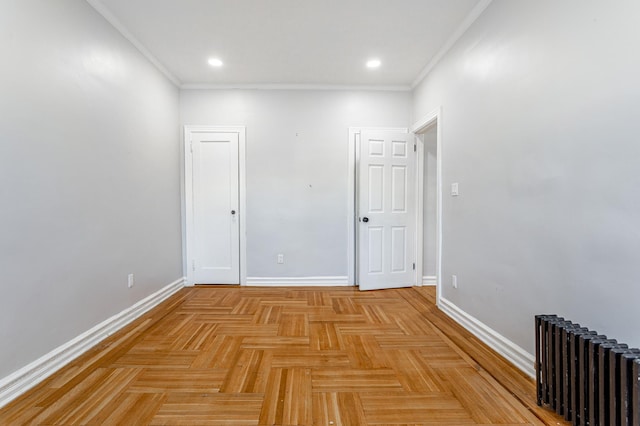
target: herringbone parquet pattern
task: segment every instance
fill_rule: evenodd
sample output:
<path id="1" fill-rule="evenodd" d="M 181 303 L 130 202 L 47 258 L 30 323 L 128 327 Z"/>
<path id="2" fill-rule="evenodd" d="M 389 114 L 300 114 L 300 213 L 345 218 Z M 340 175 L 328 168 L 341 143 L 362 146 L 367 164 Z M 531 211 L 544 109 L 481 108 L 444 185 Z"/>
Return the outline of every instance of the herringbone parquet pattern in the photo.
<path id="1" fill-rule="evenodd" d="M 463 425 L 468 424 L 543 424 L 533 413 L 488 374 L 477 371 L 477 366 L 431 322 L 412 300 L 421 297 L 417 290 L 408 289 L 362 292 L 349 288 L 301 288 L 277 289 L 222 287 L 198 287 L 185 290 L 1 411 L 0 424 L 44 424 L 263 425 L 340 425 L 385 424 Z"/>

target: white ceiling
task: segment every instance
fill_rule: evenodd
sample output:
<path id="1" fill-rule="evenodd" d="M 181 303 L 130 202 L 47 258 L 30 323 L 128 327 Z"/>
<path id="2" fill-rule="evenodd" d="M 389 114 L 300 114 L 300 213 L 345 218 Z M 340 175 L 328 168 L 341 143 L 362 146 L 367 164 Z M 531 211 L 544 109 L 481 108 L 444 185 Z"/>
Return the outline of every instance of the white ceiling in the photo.
<path id="1" fill-rule="evenodd" d="M 185 87 L 197 85 L 309 85 L 388 86 L 409 87 L 433 59 L 475 19 L 484 1 L 474 0 L 87 0 L 162 68 L 179 84 Z M 383 62 L 378 70 L 365 69 L 365 61 L 374 56 Z M 209 57 L 217 57 L 224 61 L 224 67 L 215 69 L 206 64 Z"/>

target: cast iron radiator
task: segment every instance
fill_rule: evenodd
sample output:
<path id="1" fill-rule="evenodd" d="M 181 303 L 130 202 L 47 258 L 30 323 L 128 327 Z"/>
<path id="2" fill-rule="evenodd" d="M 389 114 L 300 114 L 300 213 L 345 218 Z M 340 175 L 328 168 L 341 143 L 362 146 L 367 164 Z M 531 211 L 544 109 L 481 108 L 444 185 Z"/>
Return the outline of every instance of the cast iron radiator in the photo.
<path id="1" fill-rule="evenodd" d="M 574 425 L 627 426 L 640 426 L 640 349 L 633 349 L 612 339 L 556 315 L 537 315 L 535 319 L 537 404 L 554 410 Z"/>

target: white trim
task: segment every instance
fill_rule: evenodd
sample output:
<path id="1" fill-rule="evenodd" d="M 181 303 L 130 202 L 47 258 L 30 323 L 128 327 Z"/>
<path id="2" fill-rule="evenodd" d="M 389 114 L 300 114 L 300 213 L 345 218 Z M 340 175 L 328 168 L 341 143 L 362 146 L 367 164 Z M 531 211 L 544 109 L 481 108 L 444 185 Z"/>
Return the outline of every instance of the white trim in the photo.
<path id="1" fill-rule="evenodd" d="M 356 212 L 355 187 L 357 180 L 355 175 L 356 155 L 356 143 L 355 136 L 358 131 L 356 128 L 349 128 L 348 135 L 348 149 L 347 198 L 348 196 L 347 205 L 348 209 L 347 214 L 347 255 L 348 281 L 349 285 L 355 285 L 356 269 L 356 252 L 356 226 L 355 222 Z"/>
<path id="2" fill-rule="evenodd" d="M 100 0 L 86 0 L 88 4 L 92 6 L 95 10 L 125 38 L 136 48 L 166 77 L 176 86 L 180 88 L 181 84 L 178 78 L 173 75 L 142 43 L 126 28 Z"/>
<path id="3" fill-rule="evenodd" d="M 275 90 L 307 90 L 330 91 L 394 91 L 407 92 L 412 90 L 412 87 L 408 85 L 386 86 L 345 85 L 301 84 L 263 84 L 259 83 L 255 84 L 247 83 L 236 84 L 230 83 L 217 84 L 195 83 L 187 83 L 179 86 L 183 90 Z"/>
<path id="4" fill-rule="evenodd" d="M 493 0 L 480 0 L 472 10 L 467 15 L 455 31 L 431 59 L 414 80 L 411 86 L 412 90 L 421 83 L 424 78 L 428 75 L 444 56 L 471 26 L 480 16 Z"/>
<path id="5" fill-rule="evenodd" d="M 240 285 L 246 284 L 247 274 L 247 253 L 246 255 L 247 245 L 246 222 L 247 218 L 246 185 L 246 128 L 242 126 L 239 130 L 239 198 L 240 226 Z"/>
<path id="6" fill-rule="evenodd" d="M 425 132 L 427 129 L 436 124 L 438 119 L 441 115 L 441 108 L 439 107 L 423 117 L 414 123 L 411 127 L 411 132 L 417 134 Z"/>
<path id="7" fill-rule="evenodd" d="M 348 276 L 316 276 L 314 277 L 248 277 L 246 281 L 246 286 L 289 286 L 293 287 L 306 286 L 349 286 Z"/>
<path id="8" fill-rule="evenodd" d="M 431 276 L 423 276 L 422 279 L 422 285 L 425 286 L 436 286 L 437 284 L 437 279 L 435 275 Z"/>
<path id="9" fill-rule="evenodd" d="M 417 202 L 416 207 L 416 230 L 415 247 L 414 251 L 415 255 L 416 272 L 416 282 L 418 286 L 424 285 L 424 280 L 418 279 L 423 275 L 424 245 L 424 158 L 424 143 L 423 138 L 414 133 L 414 142 L 417 148 L 416 163 L 416 198 Z"/>
<path id="10" fill-rule="evenodd" d="M 6 377 L 0 380 L 0 408 L 35 386 L 103 340 L 113 334 L 161 303 L 184 287 L 185 278 L 181 278 L 136 303 L 130 307 L 111 317 L 57 348 Z"/>
<path id="11" fill-rule="evenodd" d="M 438 306 L 441 310 L 486 344 L 505 358 L 530 377 L 535 378 L 535 360 L 534 356 L 474 317 L 467 313 L 445 298 L 440 298 Z"/>
<path id="12" fill-rule="evenodd" d="M 436 300 L 438 304 L 441 296 L 442 282 L 443 226 L 442 217 L 442 177 L 443 151 L 442 128 L 442 107 L 438 108 L 421 118 L 411 127 L 411 131 L 415 134 L 422 133 L 432 126 L 436 125 L 437 138 L 436 147 L 436 185 L 437 189 L 436 200 L 436 285 Z M 423 232 L 417 235 L 419 242 L 417 255 L 419 259 L 423 259 L 424 250 Z"/>
<path id="13" fill-rule="evenodd" d="M 240 250 L 240 268 L 239 275 L 240 285 L 244 285 L 247 279 L 246 250 L 246 214 L 246 130 L 245 126 L 231 126 L 185 125 L 183 134 L 184 164 L 184 225 L 186 240 L 184 257 L 186 281 L 186 286 L 194 286 L 192 262 L 193 253 L 195 253 L 193 233 L 193 219 L 192 154 L 190 148 L 190 134 L 200 132 L 212 132 L 237 133 L 239 142 L 239 212 L 240 222 L 239 226 Z"/>
<path id="14" fill-rule="evenodd" d="M 186 267 L 184 274 L 186 278 L 186 286 L 194 286 L 194 274 L 192 257 L 191 253 L 195 252 L 194 242 L 194 238 L 190 237 L 190 233 L 194 226 L 193 213 L 193 164 L 191 148 L 191 128 L 184 125 L 183 140 L 184 162 L 183 166 L 184 170 L 183 180 L 184 190 L 184 212 L 183 223 L 185 244 L 183 256 Z"/>
<path id="15" fill-rule="evenodd" d="M 349 127 L 348 132 L 348 180 L 347 184 L 348 192 L 347 232 L 348 238 L 347 250 L 348 280 L 349 285 L 356 285 L 357 271 L 357 266 L 356 249 L 357 243 L 356 220 L 357 214 L 356 210 L 357 206 L 356 202 L 357 190 L 356 192 L 357 179 L 356 175 L 359 158 L 358 147 L 356 143 L 356 135 L 358 135 L 363 131 L 383 131 L 405 133 L 409 132 L 407 128 L 375 127 Z"/>

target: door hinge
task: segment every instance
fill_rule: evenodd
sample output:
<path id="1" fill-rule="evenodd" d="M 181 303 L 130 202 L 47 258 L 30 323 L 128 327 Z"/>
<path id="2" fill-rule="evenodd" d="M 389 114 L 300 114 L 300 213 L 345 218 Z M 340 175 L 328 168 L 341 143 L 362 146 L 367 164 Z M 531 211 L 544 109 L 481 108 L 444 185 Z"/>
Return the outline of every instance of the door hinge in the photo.
<path id="1" fill-rule="evenodd" d="M 414 144 L 414 152 L 417 152 L 417 144 Z"/>
<path id="2" fill-rule="evenodd" d="M 416 268 L 416 264 L 414 262 L 413 264 L 413 270 L 417 269 Z"/>

